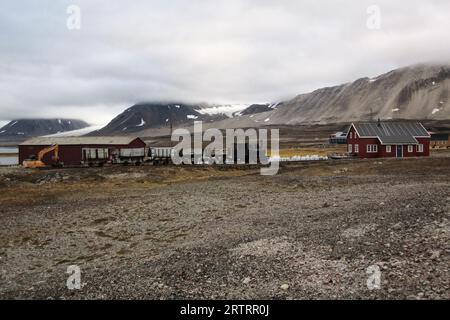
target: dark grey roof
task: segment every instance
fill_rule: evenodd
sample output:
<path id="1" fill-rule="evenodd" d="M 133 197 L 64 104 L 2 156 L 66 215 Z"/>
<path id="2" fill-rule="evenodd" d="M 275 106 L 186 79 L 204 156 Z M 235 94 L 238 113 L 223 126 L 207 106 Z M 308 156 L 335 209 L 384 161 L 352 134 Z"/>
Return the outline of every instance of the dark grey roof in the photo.
<path id="1" fill-rule="evenodd" d="M 138 137 L 132 136 L 101 136 L 97 137 L 93 136 L 94 137 L 37 137 L 27 140 L 19 145 L 52 145 L 56 144 L 63 145 L 96 145 L 94 144 L 103 145 L 125 145 L 129 144 Z"/>
<path id="2" fill-rule="evenodd" d="M 431 134 L 431 141 L 444 141 L 449 140 L 449 134 L 447 133 L 441 133 L 439 134 Z"/>
<path id="3" fill-rule="evenodd" d="M 354 123 L 354 126 L 360 137 L 377 137 L 382 144 L 418 144 L 416 137 L 429 137 L 430 135 L 422 125 L 418 122 L 379 122 Z"/>

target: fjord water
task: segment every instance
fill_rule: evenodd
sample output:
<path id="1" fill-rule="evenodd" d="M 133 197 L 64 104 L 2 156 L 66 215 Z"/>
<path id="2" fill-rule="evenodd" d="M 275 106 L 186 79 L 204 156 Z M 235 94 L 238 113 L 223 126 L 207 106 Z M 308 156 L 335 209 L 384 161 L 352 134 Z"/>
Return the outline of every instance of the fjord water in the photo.
<path id="1" fill-rule="evenodd" d="M 18 163 L 18 148 L 16 147 L 0 147 L 0 166 L 11 165 L 17 165 Z"/>

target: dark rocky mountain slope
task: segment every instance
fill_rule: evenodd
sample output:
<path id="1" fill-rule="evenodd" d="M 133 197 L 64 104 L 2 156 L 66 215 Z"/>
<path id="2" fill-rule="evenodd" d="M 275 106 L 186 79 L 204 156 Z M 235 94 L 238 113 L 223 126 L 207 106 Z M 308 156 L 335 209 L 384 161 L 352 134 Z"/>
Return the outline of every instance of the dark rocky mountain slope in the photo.
<path id="1" fill-rule="evenodd" d="M 195 120 L 199 120 L 209 122 L 226 118 L 224 115 L 215 115 L 203 114 L 197 111 L 203 109 L 198 105 L 194 105 L 179 103 L 145 103 L 141 104 L 137 104 L 127 109 L 112 120 L 108 125 L 92 134 L 100 135 L 123 134 L 127 134 L 139 132 L 147 129 L 169 127 L 171 124 L 175 126 L 182 124 L 192 125 Z"/>
<path id="2" fill-rule="evenodd" d="M 0 140 L 23 140 L 30 137 L 40 136 L 81 129 L 89 126 L 89 124 L 81 120 L 71 119 L 17 119 L 10 122 L 1 128 L 0 129 Z"/>

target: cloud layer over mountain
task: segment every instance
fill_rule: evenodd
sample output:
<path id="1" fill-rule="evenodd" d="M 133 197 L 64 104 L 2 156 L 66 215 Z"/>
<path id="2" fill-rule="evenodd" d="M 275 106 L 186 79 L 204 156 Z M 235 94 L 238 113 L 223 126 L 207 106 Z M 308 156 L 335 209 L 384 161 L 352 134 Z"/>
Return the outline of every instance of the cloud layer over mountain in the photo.
<path id="1" fill-rule="evenodd" d="M 424 1 L 376 1 L 381 15 L 381 29 L 369 29 L 366 20 L 372 16 L 366 12 L 373 1 L 358 0 L 336 1 L 266 1 L 262 0 L 168 1 L 50 1 L 23 1 L 3 0 L 0 5 L 0 120 L 28 117 L 76 117 L 95 123 L 104 123 L 128 106 L 138 102 L 164 100 L 194 102 L 201 101 L 235 103 L 270 102 L 288 98 L 321 87 L 354 80 L 363 76 L 373 76 L 394 68 L 419 62 L 439 62 L 450 55 L 450 44 L 447 40 L 450 27 L 450 2 L 446 0 Z M 66 11 L 69 5 L 77 5 L 81 10 L 81 29 L 69 30 L 66 25 L 69 15 Z"/>

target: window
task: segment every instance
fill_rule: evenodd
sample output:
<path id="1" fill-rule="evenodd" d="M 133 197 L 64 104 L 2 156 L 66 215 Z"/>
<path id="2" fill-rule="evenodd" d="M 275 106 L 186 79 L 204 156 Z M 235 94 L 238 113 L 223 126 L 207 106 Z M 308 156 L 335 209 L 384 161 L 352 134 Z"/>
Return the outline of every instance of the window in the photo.
<path id="1" fill-rule="evenodd" d="M 408 145 L 408 152 L 411 153 L 413 152 L 413 145 Z"/>
<path id="2" fill-rule="evenodd" d="M 83 161 L 93 160 L 102 159 L 107 159 L 108 157 L 108 149 L 87 148 L 84 148 L 83 147 L 82 152 Z"/>
<path id="3" fill-rule="evenodd" d="M 348 147 L 348 152 L 351 153 L 352 153 L 352 144 L 349 144 Z"/>
<path id="4" fill-rule="evenodd" d="M 423 144 L 418 144 L 417 147 L 417 152 L 418 152 L 422 153 L 424 149 L 423 146 Z"/>
<path id="5" fill-rule="evenodd" d="M 374 153 L 378 152 L 378 145 L 374 144 L 368 144 L 367 147 L 367 153 Z"/>
<path id="6" fill-rule="evenodd" d="M 357 153 L 359 153 L 359 145 L 357 144 L 355 144 L 354 148 L 354 152 Z"/>
<path id="7" fill-rule="evenodd" d="M 391 147 L 392 146 L 388 145 L 386 147 L 386 153 L 391 153 Z"/>

